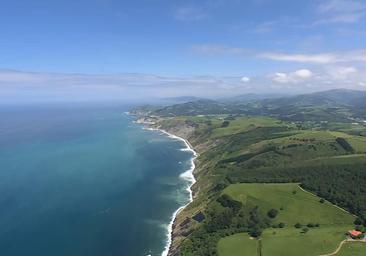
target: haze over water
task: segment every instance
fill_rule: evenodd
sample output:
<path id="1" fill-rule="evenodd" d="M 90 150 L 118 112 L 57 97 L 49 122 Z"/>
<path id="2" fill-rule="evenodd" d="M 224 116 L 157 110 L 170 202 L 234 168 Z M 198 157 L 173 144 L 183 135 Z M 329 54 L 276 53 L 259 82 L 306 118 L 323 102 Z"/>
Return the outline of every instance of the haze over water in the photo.
<path id="1" fill-rule="evenodd" d="M 166 228 L 174 211 L 189 200 L 189 195 L 186 189 L 188 182 L 179 178 L 180 174 L 189 169 L 192 152 L 182 151 L 184 143 L 170 138 L 157 132 L 143 130 L 141 126 L 133 123 L 131 118 L 123 114 L 126 108 L 99 106 L 43 106 L 2 107 L 0 113 L 0 255 L 9 256 L 50 256 L 74 256 L 87 255 L 120 256 L 161 255 L 166 243 Z"/>

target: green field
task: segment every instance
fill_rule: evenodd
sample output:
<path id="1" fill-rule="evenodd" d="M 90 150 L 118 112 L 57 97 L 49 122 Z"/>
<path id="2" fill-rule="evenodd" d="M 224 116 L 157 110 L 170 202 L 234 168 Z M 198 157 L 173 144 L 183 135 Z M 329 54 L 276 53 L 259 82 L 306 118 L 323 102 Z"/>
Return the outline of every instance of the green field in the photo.
<path id="1" fill-rule="evenodd" d="M 334 251 L 337 248 L 341 241 L 345 239 L 345 230 L 349 230 L 350 226 L 345 226 L 323 227 L 312 229 L 306 233 L 304 233 L 300 230 L 295 228 L 273 229 L 266 230 L 263 234 L 262 245 L 262 255 L 284 256 L 292 255 L 301 256 L 315 256 L 330 253 Z"/>
<path id="2" fill-rule="evenodd" d="M 363 243 L 359 242 L 348 242 L 343 245 L 341 250 L 340 251 L 336 256 L 362 256 L 366 255 L 366 242 Z"/>
<path id="3" fill-rule="evenodd" d="M 296 223 L 300 223 L 305 225 L 309 223 L 317 223 L 321 225 L 352 224 L 354 218 L 349 214 L 335 207 L 328 202 L 322 203 L 319 202 L 319 198 L 307 192 L 305 192 L 296 184 L 254 184 L 233 184 L 226 188 L 223 193 L 230 195 L 234 199 L 250 205 L 258 205 L 262 210 L 267 211 L 273 208 L 278 210 L 279 213 L 276 219 L 277 222 L 282 222 L 291 227 Z"/>
<path id="4" fill-rule="evenodd" d="M 248 234 L 235 234 L 235 235 L 221 239 L 218 244 L 218 251 L 219 255 L 226 256 L 235 256 L 250 255 L 254 256 L 258 254 L 258 241 L 257 239 L 253 239 L 248 236 Z"/>
<path id="5" fill-rule="evenodd" d="M 261 243 L 261 253 L 265 256 L 286 256 L 290 255 L 305 256 L 314 256 L 329 253 L 335 250 L 341 241 L 345 239 L 345 232 L 353 227 L 353 216 L 327 202 L 319 203 L 320 198 L 300 189 L 298 184 L 289 183 L 285 184 L 232 184 L 222 192 L 229 195 L 234 199 L 240 201 L 246 206 L 258 205 L 260 210 L 266 212 L 271 209 L 276 209 L 280 212 L 275 219 L 275 223 L 285 222 L 285 228 L 266 229 L 262 234 Z M 234 251 L 244 251 L 243 249 L 247 243 L 243 241 L 246 236 L 242 236 L 242 243 L 239 243 L 240 235 L 233 235 L 220 240 L 218 247 L 220 256 L 230 256 L 230 250 Z M 311 228 L 305 233 L 303 229 L 294 227 L 295 223 L 301 223 L 305 227 L 308 223 L 319 224 L 319 227 Z M 250 254 L 242 253 L 241 256 L 250 256 L 259 254 Z"/>

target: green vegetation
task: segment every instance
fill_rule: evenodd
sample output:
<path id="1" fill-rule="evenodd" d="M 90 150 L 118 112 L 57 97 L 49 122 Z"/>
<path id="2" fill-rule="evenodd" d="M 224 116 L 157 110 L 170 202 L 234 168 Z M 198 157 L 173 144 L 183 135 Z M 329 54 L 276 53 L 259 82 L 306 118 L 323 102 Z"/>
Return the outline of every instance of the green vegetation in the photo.
<path id="1" fill-rule="evenodd" d="M 327 202 L 321 204 L 318 197 L 311 194 L 299 188 L 298 184 L 234 184 L 227 187 L 223 192 L 235 200 L 241 201 L 245 208 L 254 205 L 258 206 L 261 211 L 266 212 L 275 209 L 279 209 L 279 212 L 275 219 L 277 223 L 283 223 L 287 226 L 284 228 L 274 228 L 264 230 L 261 240 L 262 244 L 261 248 L 263 255 L 283 256 L 288 255 L 311 256 L 329 253 L 335 250 L 340 242 L 345 239 L 345 231 L 349 230 L 353 226 L 354 217 Z M 230 243 L 231 236 L 220 241 L 225 241 L 226 245 Z"/>
<path id="2" fill-rule="evenodd" d="M 247 255 L 254 256 L 258 255 L 258 251 L 259 241 L 256 239 L 251 238 L 251 237 L 246 234 L 245 234 L 239 233 L 241 234 L 237 234 L 227 237 L 221 239 L 218 244 L 218 255 L 221 256 L 240 256 Z"/>
<path id="3" fill-rule="evenodd" d="M 345 239 L 344 231 L 350 226 L 336 226 L 334 227 L 324 227 L 313 229 L 311 229 L 307 232 L 293 228 L 280 229 L 272 230 L 274 229 L 269 229 L 264 232 L 262 238 L 262 255 L 281 256 L 293 255 L 300 256 L 316 256 L 333 252 L 338 247 L 339 243 Z"/>
<path id="4" fill-rule="evenodd" d="M 238 233 L 248 233 L 254 236 L 264 236 L 271 226 L 282 230 L 297 230 L 300 241 L 303 235 L 311 236 L 316 229 L 341 227 L 335 237 L 344 236 L 345 226 L 352 227 L 352 217 L 340 210 L 335 211 L 332 202 L 360 216 L 364 225 L 366 208 L 366 171 L 366 151 L 363 150 L 366 144 L 364 137 L 343 132 L 317 129 L 306 130 L 294 124 L 266 117 L 251 117 L 227 115 L 210 116 L 183 117 L 164 119 L 161 124 L 168 129 L 177 125 L 194 127 L 194 131 L 189 140 L 195 145 L 204 145 L 204 149 L 200 151 L 199 162 L 204 163 L 204 168 L 197 170 L 198 185 L 203 192 L 188 209 L 194 212 L 195 207 L 200 208 L 205 205 L 206 220 L 201 224 L 196 226 L 181 246 L 182 255 L 218 255 L 215 246 L 221 238 Z M 279 193 L 268 193 L 268 198 L 256 199 L 262 193 L 266 193 L 265 186 L 277 188 Z M 303 188 L 314 193 L 320 197 L 303 192 L 297 184 L 266 184 L 261 187 L 256 183 L 295 183 L 299 184 Z M 236 193 L 235 188 L 252 187 L 248 194 Z M 221 196 L 226 193 L 232 201 L 240 202 L 231 204 L 230 208 Z M 277 210 L 278 214 L 272 219 L 268 214 L 271 209 Z M 231 120 L 226 128 L 221 126 L 225 119 Z M 300 225 L 298 229 L 294 227 L 296 223 Z M 352 152 L 345 142 L 353 148 Z M 244 206 L 238 210 L 240 203 Z M 239 183 L 253 183 L 255 184 L 237 184 Z M 328 238 L 339 241 L 333 237 Z"/>
<path id="5" fill-rule="evenodd" d="M 340 251 L 337 255 L 338 256 L 364 256 L 366 252 L 366 243 L 358 242 L 348 242 L 343 245 Z"/>
<path id="6" fill-rule="evenodd" d="M 343 225 L 347 224 L 352 225 L 354 217 L 347 213 L 340 210 L 327 202 L 323 204 L 319 203 L 319 198 L 309 193 L 304 191 L 299 188 L 298 184 L 257 184 L 234 184 L 227 187 L 223 192 L 231 197 L 235 200 L 242 202 L 245 206 L 256 205 L 265 212 L 269 211 L 271 209 L 278 209 L 279 211 L 276 221 L 285 223 L 288 226 L 294 226 L 297 222 L 305 226 L 308 224 L 317 223 L 321 226 L 326 225 Z M 294 191 L 298 192 L 295 194 L 292 192 Z"/>
<path id="7" fill-rule="evenodd" d="M 358 216 L 356 223 L 362 231 L 366 223 L 366 122 L 366 94 L 352 91 L 329 91 L 329 92 L 304 95 L 282 99 L 268 99 L 242 103 L 238 102 L 221 102 L 201 100 L 149 111 L 148 115 L 159 127 L 187 138 L 199 153 L 197 167 L 195 171 L 197 182 L 193 188 L 196 194 L 194 202 L 181 212 L 174 233 L 173 247 L 183 256 L 233 255 L 240 250 L 240 237 L 250 236 L 260 238 L 256 240 L 244 239 L 243 244 L 249 243 L 248 250 L 256 245 L 264 255 L 314 255 L 331 252 L 344 237 L 345 230 L 353 227 L 354 217 L 341 209 L 334 207 L 332 203 Z M 199 222 L 191 218 L 199 212 L 205 216 L 204 220 Z"/>

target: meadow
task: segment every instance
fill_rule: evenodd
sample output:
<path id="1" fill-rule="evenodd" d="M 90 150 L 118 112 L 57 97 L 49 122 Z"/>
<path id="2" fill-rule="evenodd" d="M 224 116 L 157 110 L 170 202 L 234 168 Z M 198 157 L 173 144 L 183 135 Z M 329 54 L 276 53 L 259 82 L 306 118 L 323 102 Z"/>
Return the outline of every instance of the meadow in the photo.
<path id="1" fill-rule="evenodd" d="M 322 202 L 320 198 L 308 192 L 301 189 L 298 184 L 252 184 L 234 184 L 227 187 L 223 192 L 234 199 L 243 203 L 244 207 L 258 206 L 261 212 L 267 213 L 271 209 L 275 209 L 279 212 L 274 219 L 275 227 L 279 222 L 284 224 L 282 228 L 271 228 L 264 230 L 260 240 L 261 246 L 259 250 L 258 246 L 259 242 L 257 240 L 257 251 L 262 250 L 260 255 L 283 256 L 291 255 L 306 256 L 314 256 L 329 253 L 335 250 L 341 241 L 345 239 L 345 232 L 353 227 L 354 217 L 350 214 L 326 201 Z M 248 242 L 243 234 L 226 237 L 221 239 L 218 244 L 218 251 L 220 256 L 227 256 L 232 255 L 229 250 L 236 251 L 240 251 L 242 256 L 249 256 L 257 254 L 249 254 L 245 252 L 244 247 Z M 240 239 L 245 242 L 241 243 L 237 240 Z M 254 243 L 249 243 L 252 248 Z M 296 224 L 302 226 L 295 227 Z"/>
<path id="2" fill-rule="evenodd" d="M 336 256 L 364 256 L 366 253 L 366 242 L 360 243 L 362 242 L 346 242 L 342 247 L 340 251 Z"/>
<path id="3" fill-rule="evenodd" d="M 366 182 L 366 141 L 362 133 L 365 129 L 364 125 L 358 124 L 306 122 L 295 122 L 276 119 L 272 117 L 233 115 L 199 115 L 163 118 L 159 124 L 167 130 L 179 127 L 178 131 L 192 131 L 184 134 L 199 153 L 197 167 L 195 174 L 197 181 L 193 189 L 197 191 L 195 201 L 180 215 L 182 224 L 178 226 L 181 233 L 179 237 L 183 242 L 180 249 L 183 256 L 210 255 L 234 255 L 257 245 L 263 255 L 277 256 L 282 255 L 318 255 L 332 252 L 345 237 L 345 232 L 354 227 L 355 214 L 359 217 L 362 224 L 366 224 L 366 196 L 364 186 Z M 201 211 L 206 217 L 202 224 L 191 220 L 189 225 L 185 225 L 187 218 Z M 268 218 L 267 213 L 271 209 L 278 211 L 276 218 Z M 246 240 L 248 234 L 262 240 Z M 299 224 L 301 228 L 294 228 L 295 224 Z M 343 208 L 352 213 L 346 213 Z"/>

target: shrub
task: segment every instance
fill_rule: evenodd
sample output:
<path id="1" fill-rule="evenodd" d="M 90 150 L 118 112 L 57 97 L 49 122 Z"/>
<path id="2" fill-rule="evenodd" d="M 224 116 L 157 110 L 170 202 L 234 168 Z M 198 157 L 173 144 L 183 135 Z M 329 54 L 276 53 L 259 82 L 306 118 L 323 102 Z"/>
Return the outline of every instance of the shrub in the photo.
<path id="1" fill-rule="evenodd" d="M 311 223 L 308 223 L 307 226 L 308 228 L 312 228 L 315 227 L 315 224 Z"/>
<path id="2" fill-rule="evenodd" d="M 356 220 L 354 222 L 355 225 L 362 225 L 363 222 L 361 218 L 356 218 Z"/>
<path id="3" fill-rule="evenodd" d="M 298 223 L 297 223 L 293 226 L 298 229 L 298 228 L 302 228 L 302 224 Z"/>
<path id="4" fill-rule="evenodd" d="M 273 219 L 274 218 L 278 215 L 278 210 L 274 209 L 270 209 L 272 210 L 269 210 L 267 214 L 268 216 L 269 217 Z"/>
<path id="5" fill-rule="evenodd" d="M 222 127 L 224 128 L 229 126 L 230 124 L 230 122 L 228 121 L 224 121 L 221 126 Z"/>

